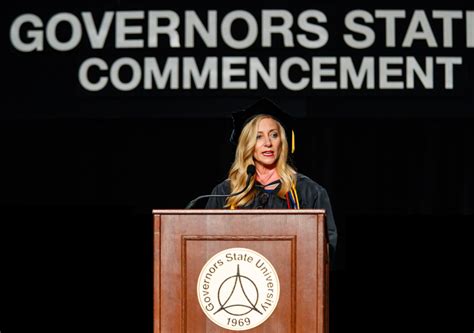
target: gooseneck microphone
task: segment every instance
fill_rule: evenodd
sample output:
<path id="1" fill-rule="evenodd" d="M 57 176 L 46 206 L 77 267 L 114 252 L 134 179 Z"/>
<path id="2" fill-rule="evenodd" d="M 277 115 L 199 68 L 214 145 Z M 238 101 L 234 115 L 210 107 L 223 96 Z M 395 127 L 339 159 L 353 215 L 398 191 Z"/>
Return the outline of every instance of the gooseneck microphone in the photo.
<path id="1" fill-rule="evenodd" d="M 189 209 L 192 208 L 197 201 L 204 198 L 217 197 L 229 197 L 238 195 L 246 191 L 249 186 L 251 178 L 255 174 L 256 170 L 255 165 L 250 164 L 247 168 L 247 179 L 246 184 L 243 190 L 239 191 L 239 192 L 226 195 L 203 195 L 196 198 L 189 202 L 185 209 Z"/>

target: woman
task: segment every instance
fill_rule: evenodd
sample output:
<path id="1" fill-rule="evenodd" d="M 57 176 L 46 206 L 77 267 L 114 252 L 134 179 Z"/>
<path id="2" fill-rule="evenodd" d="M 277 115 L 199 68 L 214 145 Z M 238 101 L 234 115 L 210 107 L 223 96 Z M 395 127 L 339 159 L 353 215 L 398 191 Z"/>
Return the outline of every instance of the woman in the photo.
<path id="1" fill-rule="evenodd" d="M 230 141 L 237 144 L 235 159 L 230 169 L 228 179 L 217 185 L 212 192 L 213 195 L 226 195 L 240 192 L 245 189 L 248 177 L 247 170 L 247 165 L 255 165 L 256 171 L 255 175 L 251 176 L 249 188 L 238 195 L 227 197 L 211 197 L 208 202 L 206 208 L 249 209 L 261 208 L 270 209 L 325 209 L 328 234 L 331 253 L 334 254 L 337 240 L 337 232 L 328 195 L 324 188 L 309 178 L 297 172 L 289 162 L 289 152 L 294 153 L 294 136 L 292 128 L 291 118 L 278 107 L 267 99 L 262 99 L 245 110 L 233 114 L 234 128 Z M 287 133 L 292 133 L 289 141 Z M 288 144 L 290 140 L 291 150 Z"/>

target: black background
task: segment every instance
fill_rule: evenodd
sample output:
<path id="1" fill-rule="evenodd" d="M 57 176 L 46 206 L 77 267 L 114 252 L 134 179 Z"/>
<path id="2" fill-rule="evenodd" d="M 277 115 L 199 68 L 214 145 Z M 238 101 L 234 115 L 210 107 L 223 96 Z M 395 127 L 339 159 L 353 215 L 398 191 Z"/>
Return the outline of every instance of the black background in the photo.
<path id="1" fill-rule="evenodd" d="M 473 51 L 465 49 L 442 51 L 463 56 L 465 72 L 456 91 L 366 92 L 297 94 L 268 92 L 198 93 L 167 95 L 135 93 L 82 94 L 76 83 L 78 64 L 88 56 L 87 50 L 61 54 L 50 51 L 38 54 L 19 54 L 8 42 L 8 29 L 14 17 L 24 12 L 50 13 L 72 10 L 164 9 L 147 3 L 108 2 L 102 9 L 90 4 L 52 4 L 43 8 L 23 0 L 9 5 L 2 31 L 2 50 L 6 50 L 6 60 L 2 60 L 5 73 L 0 124 L 0 214 L 1 292 L 0 331 L 5 332 L 23 332 L 34 329 L 51 332 L 78 331 L 113 331 L 152 332 L 152 209 L 182 208 L 195 196 L 210 192 L 214 185 L 224 179 L 233 158 L 233 151 L 227 139 L 231 130 L 230 112 L 253 102 L 257 96 L 268 96 L 296 117 L 296 165 L 298 170 L 325 186 L 330 195 L 339 232 L 337 259 L 331 280 L 331 332 L 362 330 L 373 332 L 441 329 L 452 332 L 473 332 L 472 282 L 474 191 L 473 127 L 474 94 Z M 389 4 L 394 8 L 419 9 L 473 9 L 463 2 L 427 6 L 408 2 Z M 291 8 L 288 2 L 255 2 L 252 8 Z M 341 19 L 337 5 L 325 2 L 320 5 Z M 416 47 L 413 52 L 420 55 L 439 51 Z M 198 8 L 192 4 L 178 3 L 175 10 Z M 384 8 L 362 2 L 358 7 L 367 9 Z M 297 3 L 300 8 L 310 8 L 315 4 Z M 105 54 L 114 56 L 113 50 L 104 50 Z"/>

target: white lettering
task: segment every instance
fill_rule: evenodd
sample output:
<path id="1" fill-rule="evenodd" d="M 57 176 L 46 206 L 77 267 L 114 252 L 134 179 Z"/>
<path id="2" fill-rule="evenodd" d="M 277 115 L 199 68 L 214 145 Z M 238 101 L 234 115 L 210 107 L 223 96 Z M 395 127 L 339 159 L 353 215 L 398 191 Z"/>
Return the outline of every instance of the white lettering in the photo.
<path id="1" fill-rule="evenodd" d="M 469 49 L 474 47 L 474 11 L 466 11 L 466 45 Z"/>
<path id="2" fill-rule="evenodd" d="M 86 32 L 88 36 L 90 44 L 93 49 L 101 49 L 103 48 L 111 26 L 115 12 L 107 11 L 104 16 L 101 22 L 99 30 L 95 25 L 91 12 L 85 12 L 81 13 L 82 18 L 84 22 Z"/>
<path id="3" fill-rule="evenodd" d="M 143 39 L 127 39 L 127 35 L 132 34 L 142 34 L 142 26 L 133 26 L 127 25 L 127 20 L 138 19 L 144 19 L 144 11 L 119 11 L 116 15 L 116 20 L 115 24 L 116 28 L 115 34 L 116 46 L 118 48 L 143 48 L 144 44 Z"/>
<path id="4" fill-rule="evenodd" d="M 374 67 L 374 57 L 363 57 L 359 70 L 358 74 L 350 57 L 341 57 L 340 62 L 340 85 L 341 89 L 348 89 L 349 85 L 348 82 L 350 77 L 351 85 L 356 89 L 361 89 L 365 78 L 367 78 L 366 83 L 366 89 L 374 89 L 375 74 Z"/>
<path id="5" fill-rule="evenodd" d="M 320 79 L 324 76 L 325 77 L 334 77 L 336 73 L 335 68 L 322 68 L 322 65 L 327 64 L 337 64 L 337 57 L 313 57 L 312 62 L 313 79 L 312 84 L 313 89 L 337 89 L 337 82 L 331 81 L 323 81 Z"/>
<path id="6" fill-rule="evenodd" d="M 207 24 L 207 29 L 197 15 L 195 11 L 185 11 L 185 47 L 190 48 L 194 47 L 194 31 L 198 31 L 198 34 L 204 42 L 207 47 L 212 48 L 217 47 L 217 11 L 215 10 L 208 11 Z"/>
<path id="7" fill-rule="evenodd" d="M 437 43 L 425 13 L 423 10 L 415 10 L 410 22 L 408 29 L 402 44 L 403 47 L 411 47 L 414 40 L 425 40 L 429 47 L 437 47 Z M 418 31 L 418 27 L 421 27 L 421 31 Z"/>
<path id="8" fill-rule="evenodd" d="M 375 34 L 373 29 L 369 27 L 355 22 L 356 19 L 360 18 L 366 23 L 373 23 L 374 21 L 373 17 L 369 12 L 362 10 L 353 10 L 348 13 L 345 18 L 345 25 L 349 30 L 360 34 L 364 36 L 364 39 L 360 40 L 355 39 L 352 34 L 344 34 L 343 37 L 346 44 L 351 47 L 357 49 L 363 49 L 372 46 L 375 40 Z"/>
<path id="9" fill-rule="evenodd" d="M 433 57 L 425 57 L 425 70 L 423 70 L 417 61 L 415 57 L 407 57 L 406 61 L 406 79 L 407 83 L 406 85 L 408 89 L 414 89 L 415 85 L 415 73 L 425 88 L 429 89 L 433 89 Z"/>
<path id="10" fill-rule="evenodd" d="M 201 71 L 199 69 L 197 65 L 196 61 L 194 57 L 183 57 L 183 89 L 191 89 L 192 87 L 191 81 L 192 83 L 193 81 L 197 89 L 202 89 L 206 87 L 206 83 L 209 79 L 209 89 L 217 89 L 218 70 L 218 61 L 217 57 L 207 57 Z"/>
<path id="11" fill-rule="evenodd" d="M 262 47 L 272 47 L 272 34 L 281 34 L 283 38 L 284 46 L 287 47 L 293 47 L 294 45 L 293 36 L 290 30 L 293 23 L 293 17 L 289 11 L 285 10 L 262 10 L 262 26 L 261 30 L 262 38 Z M 273 19 L 276 18 L 283 19 L 283 23 L 280 25 L 273 25 Z"/>
<path id="12" fill-rule="evenodd" d="M 437 18 L 442 19 L 443 23 L 443 46 L 451 48 L 453 45 L 453 28 L 452 30 L 453 19 L 462 19 L 463 15 L 462 11 L 442 10 L 433 10 L 433 18 Z"/>
<path id="13" fill-rule="evenodd" d="M 233 68 L 232 65 L 243 65 L 247 63 L 246 57 L 222 57 L 222 89 L 247 89 L 247 81 L 233 81 L 233 77 L 238 76 L 245 76 L 245 69 L 241 68 Z"/>
<path id="14" fill-rule="evenodd" d="M 161 11 L 150 11 L 148 18 L 148 47 L 158 47 L 158 35 L 163 34 L 168 35 L 170 47 L 175 48 L 180 48 L 180 38 L 177 29 L 180 23 L 180 19 L 176 12 L 169 10 L 163 10 Z M 162 19 L 167 19 L 170 23 L 167 25 L 160 25 L 159 22 Z"/>
<path id="15" fill-rule="evenodd" d="M 88 74 L 90 67 L 94 66 L 98 68 L 103 71 L 108 70 L 107 63 L 103 60 L 99 58 L 90 58 L 82 63 L 79 69 L 79 82 L 83 88 L 89 91 L 97 91 L 101 90 L 105 87 L 108 82 L 108 77 L 100 77 L 98 81 L 94 83 L 89 80 Z"/>
<path id="16" fill-rule="evenodd" d="M 242 10 L 237 10 L 228 13 L 223 19 L 221 26 L 221 34 L 224 41 L 228 46 L 237 49 L 244 49 L 250 47 L 254 43 L 258 36 L 258 25 L 256 20 L 249 12 Z M 239 20 L 237 19 L 244 20 L 247 25 L 248 29 L 247 34 L 242 40 L 236 40 L 232 35 L 231 31 L 231 27 L 235 20 Z"/>
<path id="17" fill-rule="evenodd" d="M 328 31 L 323 27 L 319 25 L 310 23 L 308 19 L 314 18 L 319 22 L 326 23 L 327 21 L 326 15 L 322 12 L 317 10 L 306 10 L 301 13 L 298 17 L 298 25 L 302 30 L 313 34 L 319 37 L 315 40 L 311 40 L 304 34 L 298 34 L 296 38 L 299 44 L 304 47 L 311 49 L 316 49 L 325 46 L 328 41 L 329 37 Z"/>
<path id="18" fill-rule="evenodd" d="M 403 64 L 403 57 L 379 57 L 379 83 L 380 89 L 404 89 L 404 81 L 389 81 L 389 77 L 398 76 L 402 75 L 402 68 L 389 68 L 389 65 L 394 65 Z"/>
<path id="19" fill-rule="evenodd" d="M 179 89 L 179 84 L 178 82 L 179 78 L 179 63 L 177 57 L 168 57 L 164 66 L 163 70 L 160 70 L 156 58 L 152 57 L 146 57 L 144 64 L 144 89 L 152 89 L 153 81 L 158 89 L 165 89 L 169 82 L 170 89 Z"/>
<path id="20" fill-rule="evenodd" d="M 453 89 L 454 87 L 453 70 L 453 66 L 456 65 L 461 65 L 462 63 L 462 58 L 460 57 L 437 57 L 436 60 L 436 64 L 439 64 L 444 65 L 445 73 L 445 88 L 448 89 Z"/>
<path id="21" fill-rule="evenodd" d="M 277 57 L 270 57 L 269 59 L 268 72 L 266 69 L 258 58 L 251 56 L 249 65 L 250 69 L 249 73 L 250 89 L 254 90 L 258 88 L 258 79 L 261 78 L 265 84 L 268 89 L 277 89 Z"/>
<path id="22" fill-rule="evenodd" d="M 293 82 L 290 78 L 290 71 L 291 67 L 295 66 L 299 66 L 302 71 L 309 71 L 310 67 L 304 58 L 296 57 L 290 57 L 283 62 L 280 69 L 280 75 L 282 83 L 285 87 L 289 89 L 294 91 L 301 90 L 307 87 L 309 83 L 310 79 L 308 78 L 302 78 L 297 82 Z"/>
<path id="23" fill-rule="evenodd" d="M 60 13 L 53 16 L 50 20 L 47 25 L 46 32 L 46 37 L 50 46 L 55 49 L 59 51 L 67 51 L 71 50 L 77 46 L 81 40 L 82 34 L 81 24 L 77 17 L 69 13 Z M 66 22 L 70 25 L 71 29 L 71 35 L 68 41 L 62 42 L 57 39 L 57 25 L 62 22 Z"/>
<path id="24" fill-rule="evenodd" d="M 397 18 L 405 18 L 405 10 L 375 10 L 375 18 L 381 18 L 385 19 L 385 43 L 386 47 L 395 47 L 396 43 L 396 30 L 395 26 L 396 26 L 395 22 Z"/>
<path id="25" fill-rule="evenodd" d="M 28 38 L 32 39 L 31 42 L 25 42 L 21 40 L 20 35 L 20 31 L 22 27 L 25 23 L 29 23 L 33 25 L 34 28 L 43 28 L 43 23 L 39 17 L 33 14 L 24 14 L 17 17 L 12 24 L 10 30 L 10 39 L 13 46 L 18 50 L 22 52 L 43 51 L 43 40 L 44 38 L 42 30 L 28 30 L 26 34 Z"/>
<path id="26" fill-rule="evenodd" d="M 124 91 L 129 91 L 135 89 L 139 84 L 141 80 L 142 75 L 141 68 L 138 62 L 132 58 L 125 57 L 119 59 L 113 63 L 110 72 L 110 79 L 113 86 L 119 90 Z M 120 71 L 124 66 L 130 67 L 132 74 L 131 79 L 127 82 L 123 82 L 120 77 Z"/>

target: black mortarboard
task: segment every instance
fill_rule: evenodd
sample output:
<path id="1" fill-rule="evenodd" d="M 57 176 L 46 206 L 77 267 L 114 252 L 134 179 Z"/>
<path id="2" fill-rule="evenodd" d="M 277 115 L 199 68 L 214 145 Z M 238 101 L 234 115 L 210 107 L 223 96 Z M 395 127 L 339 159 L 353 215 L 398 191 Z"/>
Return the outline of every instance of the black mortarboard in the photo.
<path id="1" fill-rule="evenodd" d="M 289 146 L 290 146 L 290 152 L 293 153 L 295 148 L 295 142 L 293 128 L 293 120 L 291 116 L 282 110 L 282 109 L 267 98 L 262 98 L 253 104 L 242 110 L 232 113 L 233 123 L 233 130 L 230 138 L 230 142 L 237 145 L 242 130 L 249 121 L 257 115 L 262 114 L 270 115 L 271 116 L 278 120 L 285 130 Z"/>

